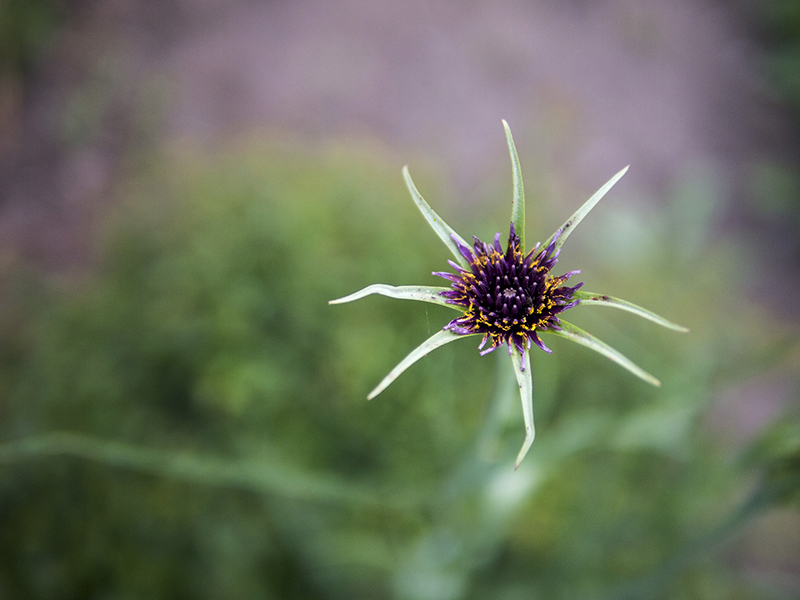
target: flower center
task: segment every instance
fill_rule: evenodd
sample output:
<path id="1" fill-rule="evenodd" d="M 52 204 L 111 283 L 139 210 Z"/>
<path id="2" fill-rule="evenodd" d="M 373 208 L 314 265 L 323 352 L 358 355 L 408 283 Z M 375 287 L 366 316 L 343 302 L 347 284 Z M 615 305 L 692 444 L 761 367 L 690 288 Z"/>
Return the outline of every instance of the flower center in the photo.
<path id="1" fill-rule="evenodd" d="M 523 352 L 533 343 L 546 350 L 536 331 L 560 328 L 558 314 L 578 303 L 573 297 L 574 290 L 581 286 L 567 287 L 563 285 L 573 273 L 553 277 L 550 272 L 556 262 L 555 239 L 545 248 L 524 255 L 512 224 L 507 252 L 502 253 L 498 233 L 493 244 L 486 244 L 475 238 L 474 250 L 461 245 L 459 249 L 469 263 L 470 270 L 457 268 L 459 274 L 435 273 L 452 282 L 451 289 L 440 293 L 450 302 L 464 307 L 464 314 L 445 327 L 459 334 L 481 333 L 485 336 L 481 346 L 490 341 L 492 347 L 484 353 L 505 343 Z"/>

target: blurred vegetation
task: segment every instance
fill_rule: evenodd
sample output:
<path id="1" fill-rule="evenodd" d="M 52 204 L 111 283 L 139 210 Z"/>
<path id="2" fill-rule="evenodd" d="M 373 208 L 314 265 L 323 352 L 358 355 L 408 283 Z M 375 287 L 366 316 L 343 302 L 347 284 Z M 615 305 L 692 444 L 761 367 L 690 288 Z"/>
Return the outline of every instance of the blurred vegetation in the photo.
<path id="1" fill-rule="evenodd" d="M 61 0 L 0 0 L 0 78 L 23 79 L 30 74 L 45 48 L 63 21 L 66 3 Z"/>
<path id="2" fill-rule="evenodd" d="M 447 309 L 374 297 L 341 307 L 325 303 L 371 283 L 434 283 L 448 256 L 407 197 L 395 160 L 379 148 L 328 148 L 310 152 L 275 143 L 206 156 L 184 150 L 164 154 L 126 184 L 98 242 L 98 265 L 85 277 L 49 278 L 13 261 L 5 261 L 0 319 L 0 598 L 399 598 L 403 599 L 624 598 L 789 598 L 792 591 L 755 582 L 730 556 L 756 518 L 774 507 L 798 505 L 797 414 L 779 414 L 775 424 L 754 437 L 726 429 L 729 405 L 718 400 L 750 378 L 766 375 L 796 391 L 797 336 L 742 294 L 755 263 L 748 250 L 728 242 L 711 245 L 704 233 L 716 214 L 712 189 L 702 185 L 681 187 L 662 214 L 648 215 L 601 206 L 588 218 L 563 254 L 564 269 L 582 266 L 587 288 L 628 298 L 692 328 L 688 337 L 668 332 L 625 313 L 577 307 L 573 319 L 664 380 L 656 391 L 591 351 L 548 337 L 555 354 L 535 353 L 533 364 L 538 439 L 518 472 L 511 470 L 524 433 L 512 372 L 505 356 L 478 357 L 475 342 L 455 342 L 423 359 L 372 403 L 364 396 L 403 356 L 451 318 Z M 440 185 L 415 168 L 418 187 L 463 235 L 477 230 L 448 203 Z M 774 544 L 791 546 L 790 530 Z"/>
<path id="3" fill-rule="evenodd" d="M 794 121 L 796 139 L 797 129 L 800 124 L 800 3 L 796 0 L 772 0 L 768 2 L 748 2 L 744 13 L 749 22 L 754 24 L 755 33 L 763 48 L 763 66 L 766 81 Z M 749 192 L 753 200 L 752 206 L 757 217 L 766 221 L 773 231 L 778 230 L 782 239 L 795 240 L 800 226 L 800 180 L 796 156 L 761 161 L 753 166 Z M 796 242 L 784 242 L 785 251 L 796 257 L 800 251 Z"/>
<path id="4" fill-rule="evenodd" d="M 800 113 L 800 4 L 795 0 L 774 0 L 754 6 L 761 16 L 761 35 L 766 46 L 767 54 L 766 58 L 768 75 L 777 90 L 797 113 Z"/>

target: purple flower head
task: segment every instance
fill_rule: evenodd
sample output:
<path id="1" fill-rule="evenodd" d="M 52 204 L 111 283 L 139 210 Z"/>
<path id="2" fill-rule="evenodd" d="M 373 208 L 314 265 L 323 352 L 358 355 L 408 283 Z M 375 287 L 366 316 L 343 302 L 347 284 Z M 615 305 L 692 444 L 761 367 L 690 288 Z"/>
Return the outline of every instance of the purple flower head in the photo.
<path id="1" fill-rule="evenodd" d="M 558 259 L 556 245 L 560 232 L 556 234 L 546 248 L 540 250 L 538 245 L 526 255 L 522 251 L 520 239 L 511 223 L 508 246 L 504 254 L 500 245 L 500 233 L 496 234 L 494 244 L 483 243 L 476 237 L 472 250 L 455 240 L 461 253 L 468 261 L 470 269 L 466 270 L 451 262 L 458 274 L 442 272 L 433 273 L 450 281 L 452 289 L 440 292 L 447 302 L 464 308 L 463 315 L 453 320 L 443 328 L 460 335 L 483 334 L 480 349 L 490 342 L 491 346 L 481 352 L 482 356 L 507 343 L 510 353 L 515 346 L 523 355 L 534 344 L 546 352 L 551 352 L 538 336 L 537 331 L 561 330 L 559 314 L 579 303 L 573 294 L 583 283 L 570 287 L 563 285 L 577 270 L 556 277 L 550 273 Z"/>

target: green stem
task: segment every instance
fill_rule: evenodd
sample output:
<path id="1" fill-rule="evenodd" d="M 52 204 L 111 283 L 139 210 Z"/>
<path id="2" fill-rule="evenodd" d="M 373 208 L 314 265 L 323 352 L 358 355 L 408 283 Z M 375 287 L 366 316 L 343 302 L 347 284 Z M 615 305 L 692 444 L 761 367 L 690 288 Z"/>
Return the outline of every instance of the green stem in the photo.
<path id="1" fill-rule="evenodd" d="M 393 493 L 376 493 L 336 478 L 317 474 L 304 474 L 293 468 L 277 467 L 274 461 L 242 461 L 199 456 L 187 451 L 174 451 L 143 447 L 69 432 L 54 432 L 0 444 L 0 463 L 9 465 L 24 461 L 49 457 L 70 457 L 96 462 L 116 468 L 126 468 L 152 475 L 206 486 L 238 489 L 261 494 L 274 494 L 294 499 L 338 503 L 350 503 L 388 507 L 405 508 L 416 503 L 409 499 L 403 500 Z"/>

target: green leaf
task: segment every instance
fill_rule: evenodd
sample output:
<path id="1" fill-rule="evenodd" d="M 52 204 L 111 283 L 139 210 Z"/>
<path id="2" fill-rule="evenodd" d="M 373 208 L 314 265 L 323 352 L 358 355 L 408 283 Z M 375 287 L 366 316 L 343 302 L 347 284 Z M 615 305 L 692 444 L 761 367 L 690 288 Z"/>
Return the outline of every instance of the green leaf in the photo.
<path id="1" fill-rule="evenodd" d="M 453 238 L 465 246 L 469 247 L 465 240 L 460 236 L 431 208 L 418 191 L 413 182 L 409 173 L 407 165 L 402 170 L 405 181 L 413 200 L 429 224 L 451 251 L 460 265 L 465 269 L 469 269 L 469 264 L 458 248 Z"/>
<path id="2" fill-rule="evenodd" d="M 432 336 L 414 350 L 395 367 L 391 371 L 367 397 L 368 401 L 374 398 L 389 386 L 396 378 L 417 361 L 435 349 L 443 345 L 466 336 L 454 333 L 452 331 L 443 329 Z M 476 334 L 466 334 L 469 335 L 478 335 Z"/>
<path id="3" fill-rule="evenodd" d="M 329 301 L 328 304 L 341 304 L 357 300 L 373 294 L 377 294 L 399 299 L 404 299 L 422 301 L 441 305 L 461 311 L 461 307 L 448 303 L 446 298 L 441 296 L 440 292 L 447 291 L 452 289 L 448 287 L 428 286 L 393 286 L 382 284 L 373 284 L 361 290 L 344 297 Z"/>
<path id="4" fill-rule="evenodd" d="M 504 128 L 512 165 L 513 192 L 511 224 L 513 223 L 516 233 L 520 239 L 523 255 L 525 250 L 525 204 L 523 183 L 518 156 L 510 129 L 506 121 L 502 120 Z"/>
<path id="5" fill-rule="evenodd" d="M 585 331 L 572 324 L 561 320 L 561 331 L 551 330 L 547 330 L 542 333 L 548 333 L 562 337 L 583 345 L 605 356 L 625 368 L 638 377 L 651 384 L 657 387 L 661 385 L 660 381 L 639 367 L 619 352 Z"/>
<path id="6" fill-rule="evenodd" d="M 533 391 L 532 378 L 530 364 L 530 352 L 525 352 L 523 357 L 517 347 L 512 347 L 512 362 L 520 391 L 525 429 L 525 440 L 516 460 L 514 468 L 517 469 L 528 452 L 535 438 L 535 431 L 533 409 Z"/>
<path id="7" fill-rule="evenodd" d="M 627 171 L 629 167 L 628 165 L 613 177 L 604 185 L 588 200 L 562 225 L 560 229 L 562 233 L 556 243 L 555 250 L 559 249 L 563 244 L 574 228 L 606 194 Z M 557 232 L 556 232 L 541 246 L 545 248 L 551 243 Z"/>
<path id="8" fill-rule="evenodd" d="M 574 298 L 581 299 L 581 305 L 595 304 L 614 307 L 631 312 L 665 327 L 680 332 L 688 332 L 689 329 L 669 321 L 654 313 L 637 305 L 615 297 L 577 290 L 574 294 Z"/>

